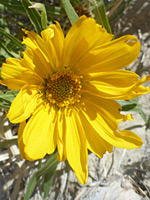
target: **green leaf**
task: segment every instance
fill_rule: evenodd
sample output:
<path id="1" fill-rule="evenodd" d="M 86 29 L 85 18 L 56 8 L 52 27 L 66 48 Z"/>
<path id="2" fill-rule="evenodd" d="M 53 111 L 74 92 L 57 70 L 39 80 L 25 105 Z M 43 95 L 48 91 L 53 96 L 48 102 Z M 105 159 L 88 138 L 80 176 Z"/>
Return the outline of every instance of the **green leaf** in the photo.
<path id="1" fill-rule="evenodd" d="M 122 111 L 133 111 L 139 113 L 145 122 L 146 122 L 146 116 L 142 109 L 142 105 L 138 103 L 139 97 L 137 97 L 137 98 L 129 100 L 127 100 L 123 101 L 123 100 L 117 102 L 122 106 Z"/>
<path id="2" fill-rule="evenodd" d="M 24 8 L 21 3 L 20 1 L 14 0 L 0 0 L 0 4 L 4 5 L 4 10 L 7 10 L 8 12 L 12 12 L 16 14 L 18 13 L 19 15 L 19 13 L 24 15 L 25 14 L 24 9 Z"/>
<path id="3" fill-rule="evenodd" d="M 0 26 L 4 31 L 9 33 L 8 23 L 7 22 L 4 18 L 0 18 Z M 1 13 L 1 9 L 0 11 Z"/>
<path id="4" fill-rule="evenodd" d="M 56 152 L 52 155 L 51 155 L 49 160 L 36 172 L 34 174 L 30 179 L 27 187 L 26 193 L 24 199 L 24 200 L 28 200 L 32 194 L 37 183 L 39 178 L 42 176 L 43 176 L 48 173 L 51 173 L 53 175 L 57 165 L 60 162 L 57 159 L 57 152 Z"/>
<path id="5" fill-rule="evenodd" d="M 103 1 L 101 0 L 98 5 L 97 5 L 95 1 L 94 1 L 96 5 L 94 10 L 93 11 L 94 15 L 95 13 L 95 18 L 97 22 L 98 23 L 102 25 L 108 32 L 108 33 L 112 33 L 110 25 L 107 17 L 105 7 Z"/>
<path id="6" fill-rule="evenodd" d="M 9 91 L 5 91 L 7 92 L 0 91 L 0 99 L 7 101 L 11 103 L 12 103 L 15 97 L 17 96 L 18 92 L 19 91 L 15 91 L 11 90 Z"/>
<path id="7" fill-rule="evenodd" d="M 47 197 L 50 191 L 50 190 L 53 180 L 54 174 L 58 163 L 57 161 L 55 165 L 53 165 L 53 168 L 49 169 L 51 170 L 47 172 L 44 176 L 44 186 L 43 184 L 44 190 L 44 198 Z"/>
<path id="8" fill-rule="evenodd" d="M 129 104 L 137 104 L 139 100 L 139 97 L 129 100 L 120 100 L 118 101 L 121 106 L 123 106 Z"/>
<path id="9" fill-rule="evenodd" d="M 30 8 L 34 8 L 41 11 L 41 20 L 42 28 L 45 29 L 47 28 L 47 14 L 46 9 L 44 4 L 40 3 L 36 3 L 29 7 Z"/>
<path id="10" fill-rule="evenodd" d="M 1 69 L 3 68 L 0 68 L 0 80 L 2 80 L 1 73 Z"/>
<path id="11" fill-rule="evenodd" d="M 77 18 L 79 18 L 77 14 L 71 4 L 69 0 L 61 0 L 62 3 L 68 17 L 72 25 L 73 24 L 79 19 Z"/>
<path id="12" fill-rule="evenodd" d="M 0 34 L 4 35 L 6 37 L 11 40 L 12 44 L 13 43 L 17 46 L 22 50 L 24 50 L 24 46 L 22 45 L 20 40 L 16 38 L 12 35 L 6 32 L 2 29 L 0 27 Z"/>
<path id="13" fill-rule="evenodd" d="M 15 57 L 9 50 L 3 43 L 0 43 L 1 48 L 9 55 L 7 56 L 6 57 L 6 58 L 11 57 Z M 5 55 L 6 55 L 6 54 L 5 53 Z"/>
<path id="14" fill-rule="evenodd" d="M 4 55 L 0 55 L 0 64 L 1 64 L 6 61 L 4 60 L 6 59 Z M 1 81 L 1 76 L 0 79 Z M 1 54 L 1 53 L 0 52 L 0 54 Z"/>
<path id="15" fill-rule="evenodd" d="M 40 35 L 41 31 L 42 31 L 41 18 L 40 13 L 34 8 L 28 8 L 32 6 L 31 2 L 28 0 L 21 0 L 22 3 L 31 22 L 35 29 L 38 34 Z"/>
<path id="16" fill-rule="evenodd" d="M 0 148 L 2 148 L 8 145 L 16 144 L 17 143 L 17 139 L 9 139 L 11 140 L 6 140 L 0 143 Z"/>
<path id="17" fill-rule="evenodd" d="M 66 16 L 65 10 L 63 8 L 55 6 L 49 6 L 45 5 L 47 12 L 49 18 L 54 17 L 61 17 Z"/>
<path id="18" fill-rule="evenodd" d="M 46 13 L 42 11 L 41 14 L 41 18 L 42 28 L 45 29 L 47 28 L 47 14 Z"/>
<path id="19" fill-rule="evenodd" d="M 113 15 L 109 17 L 109 20 L 110 22 L 117 18 L 120 14 L 122 14 L 125 9 L 129 4 L 132 0 L 128 0 L 124 2 L 116 11 Z"/>
<path id="20" fill-rule="evenodd" d="M 118 2 L 121 0 L 113 0 L 106 6 L 106 10 L 110 9 L 112 7 Z"/>
<path id="21" fill-rule="evenodd" d="M 6 91 L 6 92 L 4 91 L 0 91 L 0 108 L 2 108 L 6 110 L 9 110 L 11 104 L 16 96 L 17 96 L 18 92 L 19 91 L 15 91 L 11 90 L 12 91 Z"/>

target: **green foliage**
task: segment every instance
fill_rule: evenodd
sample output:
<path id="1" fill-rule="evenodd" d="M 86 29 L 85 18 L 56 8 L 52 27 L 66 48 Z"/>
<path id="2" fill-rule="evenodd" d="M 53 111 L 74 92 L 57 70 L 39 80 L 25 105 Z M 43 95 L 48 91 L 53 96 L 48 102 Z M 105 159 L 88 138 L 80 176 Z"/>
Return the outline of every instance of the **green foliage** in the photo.
<path id="1" fill-rule="evenodd" d="M 65 10 L 63 8 L 56 6 L 49 6 L 45 5 L 48 17 L 48 19 L 53 19 L 53 16 L 55 18 L 59 17 L 63 17 L 66 16 Z"/>
<path id="2" fill-rule="evenodd" d="M 25 15 L 24 9 L 20 1 L 14 0 L 0 0 L 0 5 L 1 3 L 4 7 L 2 8 L 6 11 L 9 11 L 11 13 L 15 13 L 17 16 L 17 14 L 20 15 L 18 14 Z"/>
<path id="3" fill-rule="evenodd" d="M 32 194 L 37 184 L 39 179 L 42 177 L 44 177 L 44 196 L 48 195 L 48 193 L 49 193 L 52 182 L 52 181 L 54 174 L 56 168 L 58 163 L 59 163 L 57 159 L 57 152 L 54 153 L 54 154 L 50 156 L 49 160 L 47 160 L 47 161 L 38 171 L 34 173 L 32 177 L 30 178 L 27 188 L 24 200 L 28 200 Z"/>
<path id="4" fill-rule="evenodd" d="M 97 22 L 98 23 L 102 25 L 109 33 L 112 33 L 111 28 L 109 24 L 109 23 L 106 13 L 105 7 L 103 2 L 102 0 L 98 3 L 100 4 L 96 4 L 94 9 L 93 10 L 94 15 L 95 13 L 95 18 Z"/>
<path id="5" fill-rule="evenodd" d="M 6 140 L 2 142 L 0 142 L 0 148 L 1 148 L 5 147 L 9 145 L 16 144 L 17 143 L 17 139 L 9 139 L 11 140 Z"/>
<path id="6" fill-rule="evenodd" d="M 73 24 L 79 19 L 77 18 L 79 18 L 77 14 L 71 4 L 69 0 L 61 0 L 62 3 L 68 17 L 72 25 Z"/>
<path id="7" fill-rule="evenodd" d="M 40 34 L 42 30 L 41 19 L 40 13 L 34 8 L 32 7 L 32 3 L 28 0 L 21 0 L 22 3 L 28 16 L 30 20 L 30 21 L 34 27 L 37 33 Z"/>
<path id="8" fill-rule="evenodd" d="M 123 1 L 123 2 L 120 6 L 116 8 L 113 14 L 109 17 L 109 21 L 111 22 L 121 15 L 125 9 L 131 2 L 133 0 L 126 0 L 128 1 Z M 110 4 L 110 7 L 113 7 L 114 5 L 114 8 L 117 3 L 118 2 L 120 1 L 115 0 L 113 1 L 112 1 L 108 6 L 107 8 L 109 8 L 109 6 Z"/>
<path id="9" fill-rule="evenodd" d="M 145 122 L 146 124 L 146 116 L 142 109 L 142 105 L 138 103 L 139 99 L 139 97 L 137 97 L 137 98 L 129 100 L 122 101 L 118 101 L 119 103 L 122 107 L 122 111 L 133 111 L 139 113 Z"/>
<path id="10" fill-rule="evenodd" d="M 0 34 L 6 37 L 7 38 L 15 45 L 21 50 L 24 50 L 24 47 L 21 43 L 21 41 L 9 33 L 5 32 L 4 30 L 0 28 Z"/>
<path id="11" fill-rule="evenodd" d="M 14 91 L 13 90 L 9 91 L 0 91 L 0 108 L 2 108 L 6 110 L 9 110 L 11 104 L 14 99 L 17 95 L 18 93 L 18 91 Z"/>

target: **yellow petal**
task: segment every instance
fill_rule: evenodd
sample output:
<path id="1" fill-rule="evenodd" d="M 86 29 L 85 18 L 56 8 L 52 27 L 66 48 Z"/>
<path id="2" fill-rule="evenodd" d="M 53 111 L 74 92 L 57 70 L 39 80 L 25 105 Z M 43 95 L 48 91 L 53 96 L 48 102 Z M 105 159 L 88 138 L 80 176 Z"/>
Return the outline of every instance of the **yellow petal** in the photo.
<path id="1" fill-rule="evenodd" d="M 56 147 L 56 144 L 57 134 L 55 131 L 55 123 L 57 119 L 56 111 L 52 108 L 46 107 L 42 105 L 41 105 L 38 110 L 31 118 L 27 124 L 23 132 L 24 154 L 25 152 L 26 159 L 30 160 L 30 161 L 39 159 L 43 158 L 46 154 L 50 154 L 54 152 Z"/>
<path id="2" fill-rule="evenodd" d="M 50 53 L 51 51 L 51 56 L 53 57 L 53 61 L 56 68 L 60 67 L 58 68 L 65 67 L 63 66 L 64 62 L 63 64 L 63 59 L 62 55 L 64 46 L 64 35 L 61 28 L 59 23 L 55 21 L 56 25 L 54 24 L 51 25 L 46 29 L 41 32 L 42 37 L 46 43 L 47 47 L 49 50 Z"/>
<path id="3" fill-rule="evenodd" d="M 1 75 L 3 79 L 3 84 L 7 85 L 9 89 L 16 90 L 22 89 L 21 88 L 22 86 L 28 84 L 34 85 L 38 85 L 42 83 L 44 80 L 39 76 L 35 73 L 27 68 L 23 66 L 21 60 L 14 58 L 8 58 L 7 60 L 6 58 L 6 63 L 3 63 L 2 68 Z"/>
<path id="4" fill-rule="evenodd" d="M 23 132 L 26 125 L 26 121 L 22 121 L 24 122 L 20 123 L 18 131 L 18 144 L 22 158 L 25 159 L 26 159 L 26 154 L 25 156 L 24 149 L 23 136 Z"/>
<path id="5" fill-rule="evenodd" d="M 24 56 L 23 60 L 28 60 L 29 63 L 31 63 L 31 65 L 30 67 L 34 69 L 35 68 L 40 68 L 37 70 L 42 70 L 42 73 L 44 73 L 46 77 L 46 75 L 51 73 L 55 68 L 51 55 L 51 54 L 48 50 L 47 46 L 45 42 L 38 34 L 33 31 L 26 31 L 24 30 L 28 37 L 24 37 L 22 43 L 27 45 L 27 50 L 24 51 Z M 36 64 L 37 62 L 37 66 Z M 30 60 L 32 61 L 29 61 Z"/>
<path id="6" fill-rule="evenodd" d="M 90 50 L 90 49 L 110 41 L 113 37 L 113 35 L 109 34 L 106 30 L 99 25 L 96 24 L 95 20 L 91 18 L 87 18 L 86 16 L 82 16 L 74 23 L 67 35 L 65 39 L 65 56 L 64 54 L 65 60 L 65 66 L 69 66 L 69 67 L 76 64 L 77 61 Z"/>
<path id="7" fill-rule="evenodd" d="M 103 98 L 125 100 L 131 99 L 141 95 L 149 92 L 150 90 L 150 88 L 141 86 L 141 85 L 149 80 L 150 80 L 150 76 L 144 77 L 140 80 L 137 78 L 139 77 L 136 73 L 125 70 L 119 70 L 121 71 L 109 72 L 95 73 L 93 76 L 92 73 L 89 82 L 87 82 L 87 88 L 89 88 L 89 90 L 89 92 L 95 93 Z M 90 89 L 90 88 L 94 88 L 92 89 Z"/>
<path id="8" fill-rule="evenodd" d="M 88 120 L 87 120 L 84 115 L 81 111 L 78 113 L 81 121 L 81 123 L 84 129 L 86 137 L 87 142 L 87 146 L 90 151 L 94 153 L 99 157 L 102 158 L 103 156 L 106 152 L 106 151 L 111 152 L 112 152 L 113 148 L 113 146 L 108 143 L 103 139 L 102 138 L 99 133 L 96 132 L 90 124 Z"/>
<path id="9" fill-rule="evenodd" d="M 89 102 L 93 102 L 94 104 L 98 106 L 102 109 L 106 111 L 114 117 L 118 122 L 123 121 L 130 120 L 132 121 L 133 119 L 131 115 L 130 114 L 124 115 L 119 112 L 123 109 L 122 108 L 121 105 L 114 100 L 110 99 L 105 99 L 100 97 L 95 94 L 84 93 L 83 95 L 83 99 L 86 100 L 87 98 Z"/>
<path id="10" fill-rule="evenodd" d="M 8 113 L 7 116 L 10 121 L 10 122 L 15 123 L 19 123 L 24 121 L 28 118 L 30 117 L 30 116 L 34 111 L 37 105 L 38 91 L 37 92 L 38 87 L 36 86 L 24 86 L 20 91 L 17 96 L 12 103 Z"/>
<path id="11" fill-rule="evenodd" d="M 136 37 L 130 35 L 126 35 L 118 39 L 116 39 L 107 43 L 103 45 L 101 45 L 87 53 L 78 63 L 75 67 L 75 69 L 77 69 L 81 71 L 83 74 L 87 73 L 106 72 L 116 70 L 123 68 L 127 66 L 135 60 L 138 56 L 140 52 L 140 43 L 138 42 Z"/>
<path id="12" fill-rule="evenodd" d="M 85 184 L 87 181 L 88 175 L 87 162 L 88 156 L 86 140 L 84 131 L 80 122 L 78 118 L 78 114 L 77 114 L 74 109 L 72 113 L 66 113 L 66 129 L 65 133 L 66 141 L 66 154 L 68 161 L 70 165 L 74 171 L 79 181 L 83 184 Z"/>
<path id="13" fill-rule="evenodd" d="M 65 137 L 66 137 L 65 133 L 66 129 L 66 125 L 65 114 L 64 109 L 60 109 L 58 113 L 57 128 L 56 133 L 57 131 L 57 147 L 58 153 L 57 157 L 59 161 L 64 161 L 66 159 L 65 144 Z"/>
<path id="14" fill-rule="evenodd" d="M 101 107 L 88 100 L 84 99 L 85 103 L 85 107 L 82 111 L 86 118 L 94 129 L 95 129 L 103 139 L 112 145 L 121 148 L 132 149 L 141 147 L 141 146 L 143 143 L 141 139 L 137 135 L 132 132 L 124 130 L 125 131 L 120 131 L 118 128 L 118 123 L 114 116 L 110 113 L 103 109 L 103 107 Z"/>
<path id="15" fill-rule="evenodd" d="M 41 32 L 41 35 L 44 40 L 45 41 L 49 41 L 47 42 L 51 41 L 52 37 L 54 37 L 54 31 L 51 27 L 51 24 L 49 27 Z M 54 24 L 54 26 L 55 26 L 55 25 Z"/>

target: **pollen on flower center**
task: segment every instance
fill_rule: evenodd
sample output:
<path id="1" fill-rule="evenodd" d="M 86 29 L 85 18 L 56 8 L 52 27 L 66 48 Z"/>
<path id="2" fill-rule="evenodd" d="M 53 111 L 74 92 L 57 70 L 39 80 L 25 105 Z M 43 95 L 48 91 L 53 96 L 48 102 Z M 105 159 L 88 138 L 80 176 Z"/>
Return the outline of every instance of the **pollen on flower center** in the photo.
<path id="1" fill-rule="evenodd" d="M 55 104 L 59 107 L 68 107 L 69 104 L 74 104 L 75 102 L 79 102 L 81 97 L 81 88 L 82 88 L 81 84 L 81 80 L 82 76 L 78 76 L 71 71 L 67 68 L 65 70 L 59 71 L 54 74 L 53 74 L 46 79 L 45 78 L 44 93 L 44 99 L 48 102 Z"/>

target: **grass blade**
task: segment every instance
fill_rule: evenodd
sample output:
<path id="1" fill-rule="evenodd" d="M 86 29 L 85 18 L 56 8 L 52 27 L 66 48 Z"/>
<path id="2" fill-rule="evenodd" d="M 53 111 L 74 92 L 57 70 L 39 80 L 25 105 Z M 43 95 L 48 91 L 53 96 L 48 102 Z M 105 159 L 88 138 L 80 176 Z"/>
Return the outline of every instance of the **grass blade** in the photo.
<path id="1" fill-rule="evenodd" d="M 12 102 L 17 95 L 18 93 L 18 91 L 16 91 L 10 90 L 12 91 L 3 92 L 5 91 L 0 91 L 0 108 L 2 108 L 6 110 L 9 110 L 10 107 Z"/>
<path id="2" fill-rule="evenodd" d="M 40 35 L 41 31 L 42 31 L 41 18 L 41 17 L 38 11 L 34 8 L 28 8 L 32 6 L 31 2 L 28 0 L 21 0 L 22 4 L 24 7 L 29 18 L 37 33 Z"/>
<path id="3" fill-rule="evenodd" d="M 69 0 L 61 0 L 62 3 L 68 17 L 72 25 L 73 24 L 79 19 L 77 18 L 79 18 L 77 14 L 71 4 Z"/>
<path id="4" fill-rule="evenodd" d="M 93 13 L 95 14 L 95 18 L 97 22 L 97 23 L 101 24 L 108 32 L 108 33 L 112 33 L 110 25 L 107 17 L 105 7 L 103 1 L 100 1 L 98 5 L 96 5 L 95 10 L 94 8 Z"/>
<path id="5" fill-rule="evenodd" d="M 0 91 L 0 99 L 3 100 L 7 101 L 8 102 L 12 103 L 15 97 L 17 96 L 18 92 L 19 91 L 15 91 L 11 90 L 9 91 L 5 91 L 7 92 Z"/>
<path id="6" fill-rule="evenodd" d="M 2 148 L 8 145 L 16 144 L 17 143 L 17 139 L 9 139 L 11 140 L 7 140 L 0 143 L 0 148 Z"/>
<path id="7" fill-rule="evenodd" d="M 109 20 L 110 22 L 117 18 L 120 14 L 122 14 L 125 8 L 129 5 L 132 0 L 128 0 L 122 4 L 116 11 L 116 13 L 115 11 L 113 15 L 109 17 Z"/>
<path id="8" fill-rule="evenodd" d="M 66 16 L 65 10 L 63 8 L 55 6 L 49 6 L 45 5 L 47 12 L 49 18 L 54 17 L 61 17 Z"/>
<path id="9" fill-rule="evenodd" d="M 32 194 L 37 183 L 39 178 L 42 176 L 43 176 L 47 173 L 51 173 L 53 175 L 55 171 L 54 169 L 56 169 L 56 167 L 59 162 L 57 159 L 57 152 L 55 152 L 51 157 L 50 155 L 50 159 L 36 172 L 34 174 L 29 181 L 26 192 L 24 200 L 28 200 Z"/>
<path id="10" fill-rule="evenodd" d="M 4 5 L 4 9 L 6 9 L 9 13 L 10 11 L 16 13 L 14 14 L 19 13 L 24 15 L 24 8 L 21 3 L 20 1 L 14 0 L 0 0 L 0 4 Z"/>
<path id="11" fill-rule="evenodd" d="M 146 122 L 146 116 L 144 112 L 142 110 L 142 105 L 138 103 L 139 99 L 139 97 L 137 97 L 137 98 L 129 100 L 121 100 L 117 102 L 122 106 L 122 111 L 133 111 L 139 113 L 145 122 Z"/>
<path id="12" fill-rule="evenodd" d="M 12 42 L 16 45 L 22 50 L 24 50 L 24 46 L 22 45 L 20 40 L 16 38 L 12 35 L 6 32 L 2 29 L 0 27 L 0 34 L 4 35 L 6 37 L 12 41 L 10 42 Z"/>
<path id="13" fill-rule="evenodd" d="M 7 56 L 6 57 L 6 58 L 11 57 L 15 57 L 9 50 L 3 43 L 0 43 L 1 48 L 9 55 Z"/>
<path id="14" fill-rule="evenodd" d="M 44 198 L 46 198 L 50 191 L 50 190 L 53 180 L 54 175 L 58 162 L 57 162 L 53 165 L 53 168 L 52 168 L 48 171 L 49 172 L 44 175 L 44 186 L 43 184 L 44 192 Z"/>
<path id="15" fill-rule="evenodd" d="M 45 29 L 47 28 L 47 14 L 46 9 L 44 4 L 40 3 L 36 3 L 29 7 L 30 8 L 34 8 L 41 11 L 41 20 L 42 28 Z"/>

